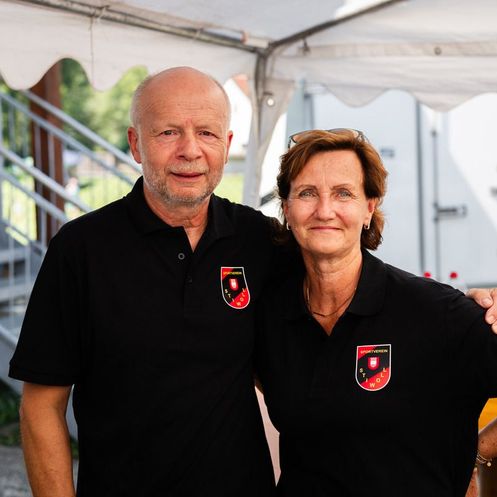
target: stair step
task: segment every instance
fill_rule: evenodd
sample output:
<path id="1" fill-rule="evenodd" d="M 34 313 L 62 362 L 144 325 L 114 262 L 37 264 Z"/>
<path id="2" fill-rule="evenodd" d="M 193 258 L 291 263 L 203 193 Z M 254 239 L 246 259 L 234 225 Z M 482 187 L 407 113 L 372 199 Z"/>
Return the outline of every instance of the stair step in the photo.
<path id="1" fill-rule="evenodd" d="M 18 339 L 20 332 L 24 316 L 24 314 L 16 314 L 10 313 L 12 314 L 0 315 L 0 324 L 4 329 L 7 332 L 16 340 Z"/>
<path id="2" fill-rule="evenodd" d="M 28 277 L 28 279 L 24 276 L 18 276 L 12 279 L 8 278 L 4 278 L 0 279 L 0 302 L 4 302 L 21 296 L 28 295 L 31 291 L 34 281 L 33 277 Z"/>
<path id="3" fill-rule="evenodd" d="M 23 247 L 0 249 L 0 264 L 9 263 L 7 262 L 13 261 L 15 262 L 24 260 L 28 254 L 28 249 Z"/>

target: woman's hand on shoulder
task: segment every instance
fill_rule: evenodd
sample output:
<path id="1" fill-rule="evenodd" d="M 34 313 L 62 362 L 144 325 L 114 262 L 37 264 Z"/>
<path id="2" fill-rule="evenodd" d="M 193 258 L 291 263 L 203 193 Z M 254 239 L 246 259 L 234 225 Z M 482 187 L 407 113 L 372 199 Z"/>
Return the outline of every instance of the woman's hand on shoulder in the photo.
<path id="1" fill-rule="evenodd" d="M 480 288 L 471 288 L 466 294 L 468 297 L 473 299 L 479 305 L 487 310 L 485 317 L 488 324 L 492 325 L 493 332 L 497 334 L 497 288 L 488 289 Z"/>

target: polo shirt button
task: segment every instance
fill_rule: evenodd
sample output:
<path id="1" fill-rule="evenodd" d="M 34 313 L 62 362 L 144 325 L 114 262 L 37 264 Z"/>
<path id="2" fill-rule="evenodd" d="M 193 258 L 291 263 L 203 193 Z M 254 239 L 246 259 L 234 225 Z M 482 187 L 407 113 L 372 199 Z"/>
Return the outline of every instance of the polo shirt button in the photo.
<path id="1" fill-rule="evenodd" d="M 187 281 L 189 284 L 193 283 L 193 278 L 189 277 L 187 280 Z"/>
<path id="2" fill-rule="evenodd" d="M 178 255 L 178 259 L 180 260 L 184 260 L 185 258 L 185 254 L 180 252 Z"/>

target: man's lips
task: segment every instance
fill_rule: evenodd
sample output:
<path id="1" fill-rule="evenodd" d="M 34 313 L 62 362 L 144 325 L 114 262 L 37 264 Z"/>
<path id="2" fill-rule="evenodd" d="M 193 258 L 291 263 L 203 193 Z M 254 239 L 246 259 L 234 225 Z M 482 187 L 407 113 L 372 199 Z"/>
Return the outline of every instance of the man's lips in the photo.
<path id="1" fill-rule="evenodd" d="M 178 178 L 185 179 L 194 179 L 199 177 L 203 175 L 205 173 L 201 172 L 171 172 L 172 175 Z"/>

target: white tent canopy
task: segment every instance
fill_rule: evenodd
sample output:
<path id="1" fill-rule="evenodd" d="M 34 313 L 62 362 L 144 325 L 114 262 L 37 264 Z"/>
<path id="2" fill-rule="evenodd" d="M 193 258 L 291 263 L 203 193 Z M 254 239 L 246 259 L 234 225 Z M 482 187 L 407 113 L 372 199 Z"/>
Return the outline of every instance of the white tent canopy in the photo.
<path id="1" fill-rule="evenodd" d="M 260 168 L 276 120 L 285 109 L 296 83 L 302 80 L 323 86 L 350 105 L 363 105 L 389 89 L 402 89 L 415 95 L 421 102 L 440 110 L 447 110 L 478 94 L 497 91 L 497 0 L 350 0 L 253 0 L 249 2 L 237 0 L 184 1 L 180 0 L 42 0 L 22 1 L 0 0 L 0 74 L 10 87 L 18 89 L 32 87 L 53 63 L 67 57 L 77 59 L 86 71 L 92 86 L 101 90 L 111 86 L 130 68 L 141 64 L 151 73 L 176 65 L 191 65 L 212 75 L 221 81 L 240 73 L 247 74 L 252 82 L 254 115 L 248 161 L 252 168 L 252 174 L 247 174 L 244 202 L 258 205 Z"/>

